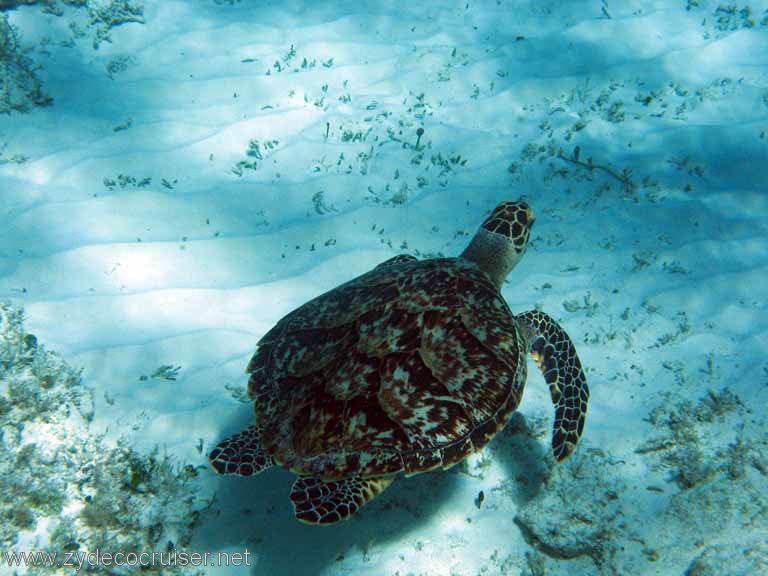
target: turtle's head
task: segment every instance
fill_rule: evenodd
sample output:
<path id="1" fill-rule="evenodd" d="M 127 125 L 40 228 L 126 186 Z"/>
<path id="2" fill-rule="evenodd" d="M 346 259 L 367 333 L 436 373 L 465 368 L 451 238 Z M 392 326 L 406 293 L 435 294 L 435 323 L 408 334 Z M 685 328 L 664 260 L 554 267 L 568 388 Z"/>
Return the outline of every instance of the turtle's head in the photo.
<path id="1" fill-rule="evenodd" d="M 496 285 L 500 289 L 506 277 L 519 261 L 524 253 L 528 243 L 530 230 L 535 220 L 533 212 L 525 202 L 519 201 L 506 201 L 497 205 L 490 215 L 481 225 L 479 229 L 461 256 L 476 263 L 489 275 Z"/>

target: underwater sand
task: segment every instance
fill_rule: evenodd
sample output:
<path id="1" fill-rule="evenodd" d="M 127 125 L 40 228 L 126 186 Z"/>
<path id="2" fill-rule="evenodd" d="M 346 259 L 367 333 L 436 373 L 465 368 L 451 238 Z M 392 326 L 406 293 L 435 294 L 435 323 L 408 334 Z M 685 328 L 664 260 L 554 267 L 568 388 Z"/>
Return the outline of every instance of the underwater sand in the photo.
<path id="1" fill-rule="evenodd" d="M 730 9 L 709 1 L 498 2 L 287 2 L 258 6 L 245 2 L 146 2 L 141 22 L 116 26 L 96 50 L 85 12 L 68 6 L 59 18 L 30 6 L 6 13 L 41 68 L 37 73 L 54 104 L 0 117 L 0 297 L 25 308 L 27 330 L 81 373 L 95 400 L 90 430 L 112 443 L 122 436 L 141 454 L 158 445 L 179 463 L 201 467 L 193 485 L 200 500 L 216 497 L 195 525 L 190 551 L 251 552 L 251 567 L 206 568 L 203 574 L 413 576 L 616 574 L 768 574 L 768 313 L 768 2 L 749 1 Z M 544 380 L 531 361 L 525 398 L 510 427 L 464 466 L 399 481 L 347 523 L 324 529 L 296 523 L 288 497 L 292 474 L 276 469 L 250 479 L 215 476 L 204 456 L 219 440 L 249 424 L 253 408 L 244 402 L 245 368 L 259 338 L 281 317 L 305 301 L 399 253 L 457 255 L 497 201 L 524 197 L 538 214 L 528 252 L 502 291 L 513 312 L 540 307 L 558 319 L 576 344 L 592 391 L 585 435 L 572 459 L 555 468 L 548 453 L 552 409 Z M 73 19 L 86 33 L 64 47 Z"/>

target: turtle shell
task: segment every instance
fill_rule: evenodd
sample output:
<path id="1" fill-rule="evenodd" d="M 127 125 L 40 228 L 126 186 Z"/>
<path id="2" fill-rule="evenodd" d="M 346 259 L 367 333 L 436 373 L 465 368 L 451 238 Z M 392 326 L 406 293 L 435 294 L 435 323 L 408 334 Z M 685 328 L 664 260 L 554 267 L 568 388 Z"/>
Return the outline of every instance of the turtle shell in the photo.
<path id="1" fill-rule="evenodd" d="M 257 422 L 263 427 L 262 446 L 277 462 L 299 474 L 331 480 L 353 476 L 374 477 L 405 471 L 406 476 L 455 464 L 482 447 L 504 426 L 521 399 L 526 373 L 523 344 L 510 309 L 488 276 L 473 263 L 460 258 L 422 260 L 400 256 L 314 299 L 287 315 L 259 341 L 257 352 L 249 364 L 249 392 L 254 401 Z"/>

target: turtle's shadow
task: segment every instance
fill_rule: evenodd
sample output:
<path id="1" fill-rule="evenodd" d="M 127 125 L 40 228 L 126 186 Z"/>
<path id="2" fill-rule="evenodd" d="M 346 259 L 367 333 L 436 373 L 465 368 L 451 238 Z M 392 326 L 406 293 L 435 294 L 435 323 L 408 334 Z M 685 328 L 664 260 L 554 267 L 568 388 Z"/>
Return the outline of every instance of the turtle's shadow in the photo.
<path id="1" fill-rule="evenodd" d="M 507 485 L 511 487 L 509 495 L 518 506 L 523 506 L 537 495 L 551 473 L 555 461 L 546 449 L 546 445 L 542 443 L 540 427 L 542 423 L 533 419 L 527 419 L 521 412 L 515 412 L 505 428 L 498 435 L 487 449 L 491 450 L 495 461 L 500 465 L 509 481 Z"/>
<path id="2" fill-rule="evenodd" d="M 297 476 L 276 466 L 254 477 L 218 476 L 211 470 L 216 500 L 198 532 L 195 548 L 214 552 L 227 549 L 237 553 L 247 549 L 251 554 L 251 573 L 279 576 L 318 574 L 334 563 L 356 555 L 364 562 L 372 546 L 405 539 L 412 533 L 417 534 L 443 506 L 447 505 L 460 480 L 454 471 L 426 473 L 410 478 L 399 478 L 380 496 L 347 521 L 326 527 L 305 525 L 295 519 L 289 497 L 290 487 Z M 222 438 L 248 426 L 251 416 L 250 411 L 246 417 L 239 417 L 222 432 Z"/>

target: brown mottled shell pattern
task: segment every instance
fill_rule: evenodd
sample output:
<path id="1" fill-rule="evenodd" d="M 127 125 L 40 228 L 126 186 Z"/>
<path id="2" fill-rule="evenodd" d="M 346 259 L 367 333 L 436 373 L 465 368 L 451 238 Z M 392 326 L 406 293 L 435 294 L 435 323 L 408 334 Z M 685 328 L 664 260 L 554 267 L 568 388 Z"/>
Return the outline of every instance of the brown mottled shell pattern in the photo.
<path id="1" fill-rule="evenodd" d="M 329 481 L 353 476 L 372 477 L 404 472 L 408 475 L 453 465 L 484 446 L 504 426 L 521 399 L 526 373 L 523 345 L 511 311 L 486 274 L 466 259 L 447 258 L 422 261 L 408 260 L 387 263 L 312 300 L 284 318 L 261 341 L 249 367 L 249 394 L 255 399 L 256 421 L 263 428 L 262 447 L 275 461 L 302 475 L 314 475 Z"/>

